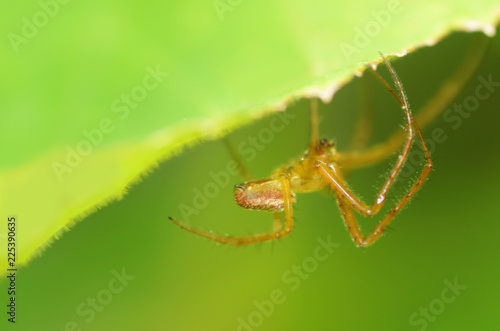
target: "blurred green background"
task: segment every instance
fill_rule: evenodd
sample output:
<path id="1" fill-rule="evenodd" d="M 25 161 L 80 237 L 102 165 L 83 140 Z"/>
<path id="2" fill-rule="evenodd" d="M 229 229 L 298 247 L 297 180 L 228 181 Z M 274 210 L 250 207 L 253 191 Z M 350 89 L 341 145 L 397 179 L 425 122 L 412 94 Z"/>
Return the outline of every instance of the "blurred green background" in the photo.
<path id="1" fill-rule="evenodd" d="M 229 159 L 221 141 L 203 143 L 164 163 L 124 198 L 94 213 L 53 244 L 42 257 L 34 260 L 18 273 L 18 322 L 15 327 L 21 330 L 64 330 L 68 323 L 75 322 L 82 330 L 139 329 L 164 330 L 236 330 L 241 320 L 251 320 L 258 330 L 421 330 L 426 320 L 428 330 L 493 330 L 498 323 L 499 294 L 497 283 L 499 249 L 496 241 L 499 224 L 498 200 L 500 140 L 498 103 L 500 95 L 496 90 L 456 129 L 441 117 L 423 132 L 427 139 L 434 128 L 442 128 L 449 139 L 434 148 L 435 169 L 419 194 L 399 216 L 379 242 L 366 249 L 356 248 L 346 232 L 332 195 L 319 192 L 299 196 L 295 209 L 296 227 L 290 236 L 276 242 L 237 248 L 219 245 L 179 229 L 167 220 L 167 216 L 179 216 L 179 204 L 192 204 L 194 188 L 202 189 L 212 181 L 209 173 L 224 170 Z M 452 71 L 473 38 L 467 34 L 456 34 L 434 47 L 423 49 L 393 63 L 402 78 L 415 111 Z M 232 186 L 241 180 L 233 176 L 230 183 L 198 215 L 191 218 L 191 223 L 222 233 L 243 234 L 269 229 L 271 217 L 264 212 L 246 211 L 236 206 L 232 197 Z M 306 102 L 299 102 L 286 111 L 297 116 L 248 164 L 255 177 L 265 176 L 280 164 L 297 155 L 307 146 L 308 123 Z M 356 79 L 338 93 L 332 103 L 321 107 L 323 134 L 336 139 L 340 150 L 347 144 L 359 106 L 361 79 Z M 387 93 L 373 83 L 373 105 L 375 110 L 375 136 L 383 137 L 399 115 L 397 106 Z M 475 92 L 479 76 L 500 80 L 499 62 L 500 38 L 495 38 L 481 66 L 455 102 L 460 103 Z M 352 184 L 369 202 L 389 165 L 352 173 Z M 270 117 L 266 117 L 230 135 L 236 145 L 269 126 Z M 325 261 L 312 262 L 320 238 L 339 244 Z M 261 303 L 282 292 L 285 299 L 267 316 L 259 314 L 254 302 Z M 108 297 L 114 271 L 121 272 L 133 277 L 120 292 Z M 462 286 L 453 302 L 445 303 L 441 297 L 447 281 Z M 290 275 L 305 262 L 307 271 L 299 282 Z M 97 298 L 97 308 L 89 308 L 87 298 Z M 453 292 L 445 291 L 445 300 L 455 297 Z M 421 312 L 421 308 L 429 309 L 428 319 Z M 363 220 L 366 228 L 375 221 Z M 401 182 L 394 191 L 405 190 Z"/>
<path id="2" fill-rule="evenodd" d="M 447 139 L 433 148 L 434 170 L 418 195 L 402 212 L 379 242 L 365 249 L 355 247 L 345 229 L 333 196 L 327 192 L 299 195 L 294 209 L 295 227 L 292 235 L 279 241 L 237 248 L 217 244 L 179 229 L 168 220 L 168 216 L 180 218 L 182 204 L 193 206 L 194 189 L 202 190 L 213 181 L 211 174 L 223 171 L 230 159 L 221 140 L 208 141 L 194 146 L 176 157 L 162 163 L 141 182 L 135 185 L 122 200 L 110 203 L 74 226 L 40 256 L 18 271 L 17 324 L 9 325 L 4 312 L 0 325 L 19 330 L 305 330 L 494 330 L 499 322 L 498 258 L 500 250 L 496 241 L 499 224 L 498 198 L 500 149 L 499 87 L 494 85 L 489 97 L 481 101 L 476 111 L 464 113 L 460 124 L 441 116 L 422 132 L 428 140 L 436 128 L 444 130 Z M 360 109 L 368 103 L 374 109 L 374 142 L 382 141 L 403 123 L 397 104 L 370 75 L 354 80 L 338 92 L 332 102 L 320 107 L 322 135 L 334 139 L 340 151 L 347 149 Z M 415 112 L 429 99 L 446 78 L 452 74 L 478 34 L 456 33 L 434 46 L 421 49 L 393 62 Z M 261 232 L 270 229 L 271 216 L 264 212 L 247 211 L 234 204 L 232 187 L 242 180 L 232 175 L 229 181 L 190 222 L 202 228 L 235 235 Z M 303 152 L 308 144 L 308 103 L 302 100 L 292 104 L 286 112 L 291 122 L 269 140 L 247 165 L 256 178 L 266 177 L 277 167 Z M 474 96 L 481 77 L 500 83 L 500 38 L 494 37 L 483 62 L 454 103 L 460 104 Z M 355 191 L 371 202 L 391 165 L 389 161 L 376 166 L 352 172 L 349 179 Z M 231 133 L 230 138 L 237 147 L 267 129 L 273 114 Z M 399 180 L 389 201 L 393 203 L 409 184 Z M 2 306 L 8 301 L 6 280 L 0 282 Z M 319 242 L 328 240 L 337 245 L 328 253 Z M 376 221 L 362 218 L 362 227 L 368 232 Z M 385 67 L 378 70 L 387 78 Z"/>

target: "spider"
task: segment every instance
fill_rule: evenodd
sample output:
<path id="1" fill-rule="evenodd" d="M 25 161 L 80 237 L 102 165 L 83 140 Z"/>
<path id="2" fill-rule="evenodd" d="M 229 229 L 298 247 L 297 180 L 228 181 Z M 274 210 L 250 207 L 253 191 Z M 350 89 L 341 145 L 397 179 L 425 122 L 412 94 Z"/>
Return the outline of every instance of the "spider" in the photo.
<path id="1" fill-rule="evenodd" d="M 371 67 L 368 68 L 388 90 L 400 104 L 405 118 L 406 130 L 400 130 L 385 142 L 367 149 L 342 153 L 337 151 L 333 143 L 326 139 L 319 139 L 318 128 L 318 99 L 310 99 L 310 118 L 311 126 L 309 147 L 304 154 L 287 165 L 283 165 L 271 174 L 269 178 L 245 182 L 234 187 L 234 196 L 237 203 L 242 208 L 273 212 L 273 226 L 270 232 L 236 237 L 222 235 L 199 229 L 169 218 L 173 222 L 181 228 L 201 236 L 218 242 L 237 246 L 279 239 L 291 233 L 293 226 L 293 205 L 296 201 L 296 193 L 314 192 L 328 187 L 332 189 L 348 232 L 355 244 L 360 247 L 369 246 L 378 240 L 393 219 L 418 191 L 431 171 L 433 165 L 430 154 L 416 121 L 412 115 L 405 91 L 399 78 L 388 59 L 380 54 L 390 73 L 399 93 L 395 92 L 383 78 Z M 426 161 L 419 175 L 405 194 L 380 221 L 367 237 L 363 234 L 354 213 L 356 211 L 365 216 L 371 217 L 380 211 L 387 199 L 387 195 L 408 157 L 414 139 L 420 140 Z M 374 201 L 371 205 L 365 203 L 353 193 L 345 181 L 343 172 L 375 163 L 390 156 L 400 148 L 399 155 L 383 185 L 379 190 Z M 419 119 L 425 125 L 440 112 L 430 106 Z M 284 225 L 281 216 L 284 211 Z M 449 92 L 441 92 L 436 94 L 444 94 Z"/>

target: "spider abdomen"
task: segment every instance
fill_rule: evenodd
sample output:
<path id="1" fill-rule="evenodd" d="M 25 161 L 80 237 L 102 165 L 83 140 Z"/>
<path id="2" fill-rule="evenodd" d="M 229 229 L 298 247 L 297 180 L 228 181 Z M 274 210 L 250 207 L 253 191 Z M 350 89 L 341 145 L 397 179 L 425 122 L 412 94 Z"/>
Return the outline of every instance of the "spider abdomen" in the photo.
<path id="1" fill-rule="evenodd" d="M 253 181 L 240 184 L 235 186 L 234 193 L 236 202 L 242 207 L 250 209 L 273 211 L 280 211 L 284 209 L 284 201 L 283 190 L 279 179 L 265 179 L 261 180 Z M 295 198 L 295 196 L 292 192 L 292 197 Z"/>

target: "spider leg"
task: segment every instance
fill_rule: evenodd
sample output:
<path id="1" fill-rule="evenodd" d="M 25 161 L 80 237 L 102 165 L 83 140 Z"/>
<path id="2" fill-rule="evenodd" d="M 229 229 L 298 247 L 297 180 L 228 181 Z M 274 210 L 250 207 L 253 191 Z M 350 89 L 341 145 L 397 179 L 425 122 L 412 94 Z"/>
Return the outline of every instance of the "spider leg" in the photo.
<path id="1" fill-rule="evenodd" d="M 402 151 L 384 184 L 380 189 L 372 205 L 368 206 L 352 193 L 345 183 L 340 174 L 340 170 L 338 165 L 328 165 L 318 161 L 318 171 L 338 195 L 343 199 L 350 203 L 352 207 L 363 215 L 370 216 L 378 212 L 383 205 L 386 199 L 387 193 L 393 184 L 409 153 L 416 133 L 422 145 L 426 159 L 426 163 L 420 175 L 406 196 L 413 196 L 430 172 L 432 168 L 432 162 L 431 157 L 421 133 L 416 122 L 411 114 L 407 99 L 400 81 L 396 73 L 387 59 L 383 58 L 392 75 L 400 93 L 401 93 L 402 107 L 405 113 L 408 126 L 407 131 L 407 136 Z"/>
<path id="2" fill-rule="evenodd" d="M 407 98 L 400 81 L 397 75 L 387 59 L 383 57 L 391 73 L 401 95 L 402 107 L 405 113 L 408 125 L 406 141 L 397 161 L 384 184 L 380 190 L 372 206 L 368 206 L 355 196 L 347 186 L 342 178 L 339 164 L 334 164 L 328 165 L 322 162 L 317 163 L 318 171 L 333 189 L 345 223 L 352 238 L 358 246 L 366 246 L 371 244 L 377 240 L 394 217 L 411 199 L 418 190 L 432 169 L 432 161 L 430 155 L 417 124 L 411 114 Z M 379 223 L 367 238 L 364 237 L 354 216 L 353 209 L 366 216 L 370 216 L 378 212 L 385 202 L 387 193 L 392 185 L 403 165 L 407 157 L 416 133 L 420 141 L 426 158 L 426 164 L 421 172 L 419 176 L 408 191 Z"/>
<path id="3" fill-rule="evenodd" d="M 353 240 L 355 244 L 359 247 L 366 246 L 364 243 L 366 239 L 365 238 L 355 217 L 353 210 L 343 198 L 339 194 L 335 193 L 336 200 L 344 222 L 349 234 Z"/>
<path id="4" fill-rule="evenodd" d="M 350 142 L 348 150 L 352 150 L 356 151 L 364 149 L 368 143 L 373 132 L 373 122 L 372 91 L 370 81 L 364 76 L 361 80 L 361 98 L 359 98 L 359 110 L 353 135 Z M 343 174 L 345 178 L 349 177 L 349 170 L 344 168 Z"/>
<path id="5" fill-rule="evenodd" d="M 418 179 L 414 183 L 405 196 L 388 212 L 367 237 L 364 237 L 354 214 L 352 206 L 349 205 L 349 201 L 343 198 L 340 194 L 336 193 L 335 194 L 338 206 L 347 229 L 355 244 L 359 247 L 365 247 L 370 245 L 377 241 L 398 212 L 408 203 L 418 190 L 430 171 L 430 168 L 425 167 Z"/>
<path id="6" fill-rule="evenodd" d="M 267 241 L 279 239 L 286 236 L 292 231 L 293 225 L 293 203 L 292 194 L 289 181 L 287 177 L 281 177 L 282 190 L 283 188 L 285 221 L 284 228 L 281 224 L 281 212 L 278 211 L 273 213 L 274 220 L 273 223 L 273 231 L 270 232 L 246 236 L 242 236 L 234 237 L 217 234 L 209 231 L 198 229 L 190 225 L 177 221 L 170 217 L 168 218 L 181 228 L 198 235 L 218 242 L 235 246 L 238 246 Z"/>
<path id="7" fill-rule="evenodd" d="M 356 124 L 352 138 L 348 149 L 351 150 L 360 150 L 364 149 L 368 142 L 373 131 L 373 99 L 372 92 L 371 83 L 367 76 L 361 79 L 361 88 L 360 86 L 361 94 L 361 98 L 359 98 L 359 113 L 357 117 Z"/>
<path id="8" fill-rule="evenodd" d="M 229 139 L 227 135 L 223 140 L 226 148 L 228 151 L 231 157 L 236 163 L 238 167 L 238 170 L 240 173 L 241 178 L 245 181 L 249 181 L 253 178 L 252 177 L 248 169 L 241 158 L 241 157 L 234 146 L 230 139 Z"/>
<path id="9" fill-rule="evenodd" d="M 464 57 L 464 58 L 450 78 L 444 82 L 438 90 L 419 111 L 416 112 L 415 119 L 421 129 L 423 129 L 445 110 L 447 105 L 451 103 L 463 89 L 466 84 L 477 69 L 489 45 L 489 38 L 485 38 L 479 37 L 474 43 Z M 358 168 L 377 163 L 393 155 L 399 148 L 403 142 L 406 136 L 406 132 L 401 129 L 393 134 L 386 142 L 378 144 L 366 149 L 361 149 L 342 153 L 337 162 L 341 165 L 344 170 Z M 370 68 L 371 71 L 379 81 L 381 81 L 395 97 L 400 104 L 403 105 L 403 101 L 389 86 L 379 74 Z"/>
<path id="10" fill-rule="evenodd" d="M 318 110 L 318 99 L 314 98 L 310 99 L 310 127 L 311 125 L 310 134 L 310 140 L 309 147 L 311 151 L 315 150 L 319 142 L 319 130 L 318 125 L 319 127 Z"/>
<path id="11" fill-rule="evenodd" d="M 432 167 L 432 162 L 428 151 L 422 136 L 411 114 L 406 97 L 404 93 L 400 82 L 396 74 L 388 62 L 387 63 L 392 73 L 404 101 L 403 109 L 405 113 L 408 126 L 406 140 L 402 150 L 394 166 L 385 182 L 379 191 L 373 204 L 368 206 L 352 193 L 340 176 L 340 170 L 338 165 L 330 165 L 320 162 L 317 163 L 318 171 L 324 178 L 337 194 L 350 203 L 352 207 L 363 215 L 370 216 L 378 212 L 385 202 L 388 191 L 394 182 L 408 155 L 414 139 L 415 132 L 416 130 L 421 141 L 427 161 L 424 171 L 422 173 L 426 178 Z"/>

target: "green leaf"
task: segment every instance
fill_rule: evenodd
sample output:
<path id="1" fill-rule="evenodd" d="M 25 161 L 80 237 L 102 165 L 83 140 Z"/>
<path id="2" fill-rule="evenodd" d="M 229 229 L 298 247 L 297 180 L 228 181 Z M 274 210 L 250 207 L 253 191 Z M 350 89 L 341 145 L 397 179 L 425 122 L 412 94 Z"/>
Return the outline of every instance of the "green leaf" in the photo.
<path id="1" fill-rule="evenodd" d="M 269 3 L 210 1 L 168 1 L 155 4 L 119 1 L 102 3 L 96 1 L 59 3 L 55 1 L 10 4 L 0 17 L 0 32 L 6 37 L 1 45 L 0 149 L 0 215 L 15 216 L 21 226 L 17 236 L 23 248 L 17 263 L 26 263 L 44 246 L 89 213 L 115 199 L 120 199 L 133 184 L 157 166 L 158 162 L 171 157 L 185 147 L 204 139 L 215 139 L 236 128 L 277 110 L 283 110 L 291 101 L 308 96 L 320 96 L 326 101 L 368 62 L 378 60 L 378 50 L 386 54 L 412 50 L 423 45 L 434 43 L 453 30 L 482 31 L 493 35 L 498 5 L 495 1 L 457 3 L 453 2 L 430 3 L 394 1 L 340 2 L 318 0 L 314 1 L 276 1 Z M 0 232 L 3 243 L 7 235 L 4 227 Z"/>

